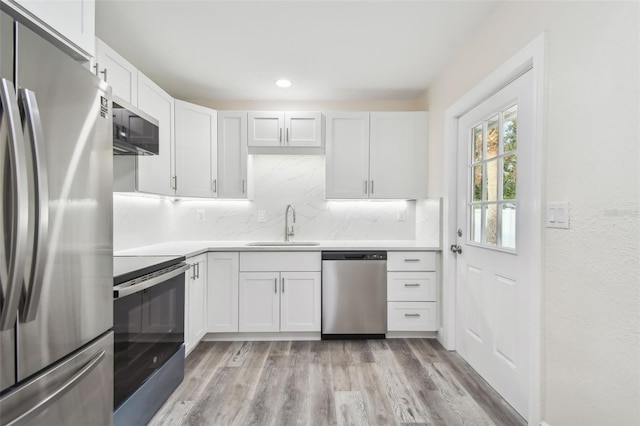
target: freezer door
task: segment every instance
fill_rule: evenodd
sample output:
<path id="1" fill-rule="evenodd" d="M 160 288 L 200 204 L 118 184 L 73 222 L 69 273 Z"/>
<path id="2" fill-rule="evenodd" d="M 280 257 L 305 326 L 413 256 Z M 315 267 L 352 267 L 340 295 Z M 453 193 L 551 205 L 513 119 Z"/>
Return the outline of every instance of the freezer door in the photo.
<path id="1" fill-rule="evenodd" d="M 6 308 L 4 299 L 7 289 L 7 273 L 6 266 L 9 261 L 9 254 L 11 250 L 11 233 L 16 231 L 11 229 L 11 223 L 9 219 L 12 213 L 11 203 L 6 201 L 13 198 L 10 165 L 8 161 L 9 151 L 7 128 L 9 124 L 6 120 L 5 106 L 0 99 L 0 149 L 0 186 L 2 186 L 3 201 L 0 212 L 0 236 L 0 265 L 0 287 L 0 315 Z M 15 330 L 11 328 L 4 331 L 0 329 L 0 392 L 15 383 Z M 0 78 L 13 81 L 13 19 L 4 13 L 0 12 Z"/>
<path id="2" fill-rule="evenodd" d="M 109 332 L 65 361 L 22 385 L 0 399 L 0 424 L 7 426 L 16 425 L 113 425 L 113 333 Z"/>
<path id="3" fill-rule="evenodd" d="M 110 101 L 111 89 L 93 74 L 65 54 L 24 26 L 17 24 L 16 43 L 16 82 L 25 123 L 33 122 L 41 125 L 40 140 L 28 129 L 24 132 L 26 146 L 37 141 L 39 164 L 31 168 L 44 175 L 48 194 L 34 196 L 35 206 L 42 214 L 30 223 L 30 235 L 36 235 L 30 251 L 33 267 L 25 272 L 26 277 L 36 277 L 25 284 L 25 302 L 17 326 L 17 373 L 19 382 L 76 350 L 110 329 L 113 323 L 112 268 L 112 128 Z"/>

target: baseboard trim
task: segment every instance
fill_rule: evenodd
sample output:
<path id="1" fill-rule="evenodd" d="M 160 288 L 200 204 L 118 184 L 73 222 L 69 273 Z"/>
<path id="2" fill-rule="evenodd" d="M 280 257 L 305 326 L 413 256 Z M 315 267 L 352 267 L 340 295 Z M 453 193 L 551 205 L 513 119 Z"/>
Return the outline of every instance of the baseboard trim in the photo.
<path id="1" fill-rule="evenodd" d="M 321 332 L 276 332 L 270 333 L 207 333 L 201 341 L 290 341 L 288 340 L 308 341 L 321 340 Z"/>

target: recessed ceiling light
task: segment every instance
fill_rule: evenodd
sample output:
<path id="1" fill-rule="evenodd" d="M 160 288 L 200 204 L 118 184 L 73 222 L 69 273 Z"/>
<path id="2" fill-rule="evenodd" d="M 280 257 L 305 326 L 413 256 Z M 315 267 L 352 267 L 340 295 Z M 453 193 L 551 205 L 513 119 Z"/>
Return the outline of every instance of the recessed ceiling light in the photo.
<path id="1" fill-rule="evenodd" d="M 275 81 L 275 85 L 281 88 L 289 88 L 292 84 L 290 80 L 284 79 L 280 79 Z"/>

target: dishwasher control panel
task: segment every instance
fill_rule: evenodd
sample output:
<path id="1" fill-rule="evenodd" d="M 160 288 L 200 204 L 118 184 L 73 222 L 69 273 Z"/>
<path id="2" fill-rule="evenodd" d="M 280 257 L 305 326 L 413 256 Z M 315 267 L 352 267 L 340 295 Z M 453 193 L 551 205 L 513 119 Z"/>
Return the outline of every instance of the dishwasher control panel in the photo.
<path id="1" fill-rule="evenodd" d="M 322 253 L 322 260 L 387 260 L 387 251 L 327 251 Z"/>

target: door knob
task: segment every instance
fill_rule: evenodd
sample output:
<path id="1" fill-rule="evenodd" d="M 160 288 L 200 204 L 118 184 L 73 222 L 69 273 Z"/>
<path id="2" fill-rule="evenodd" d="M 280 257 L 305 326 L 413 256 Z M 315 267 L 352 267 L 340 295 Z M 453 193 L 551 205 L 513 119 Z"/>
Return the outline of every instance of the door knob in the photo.
<path id="1" fill-rule="evenodd" d="M 459 245 L 454 244 L 450 246 L 450 250 L 454 253 L 461 254 L 462 252 L 462 247 Z"/>

